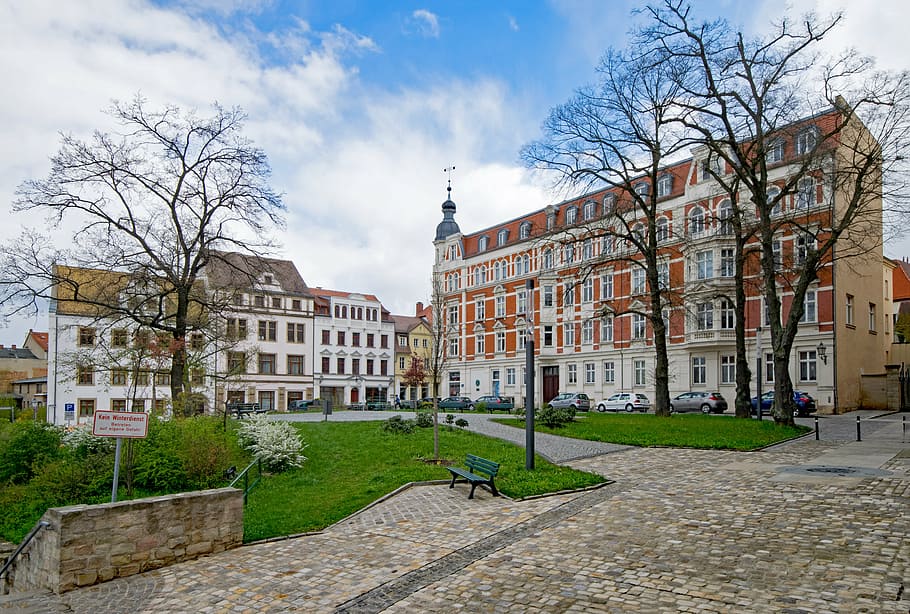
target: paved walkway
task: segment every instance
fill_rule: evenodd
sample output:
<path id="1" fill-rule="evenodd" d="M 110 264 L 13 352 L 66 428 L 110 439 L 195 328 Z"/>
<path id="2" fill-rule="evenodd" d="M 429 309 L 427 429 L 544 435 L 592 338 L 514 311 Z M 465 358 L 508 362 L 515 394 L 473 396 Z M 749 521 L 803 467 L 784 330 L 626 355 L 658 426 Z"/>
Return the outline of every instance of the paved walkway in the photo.
<path id="1" fill-rule="evenodd" d="M 465 489 L 430 486 L 413 487 L 316 535 L 255 545 L 61 595 L 29 595 L 0 605 L 29 612 L 393 612 L 910 612 L 910 439 L 902 434 L 899 415 L 863 421 L 863 441 L 855 442 L 855 415 L 820 418 L 820 442 L 811 436 L 754 453 L 613 447 L 591 457 L 587 445 L 537 438 L 537 448 L 554 458 L 576 458 L 568 464 L 613 478 L 615 483 L 593 491 L 516 502 L 481 491 L 469 502 Z M 474 414 L 471 429 L 496 429 Z"/>

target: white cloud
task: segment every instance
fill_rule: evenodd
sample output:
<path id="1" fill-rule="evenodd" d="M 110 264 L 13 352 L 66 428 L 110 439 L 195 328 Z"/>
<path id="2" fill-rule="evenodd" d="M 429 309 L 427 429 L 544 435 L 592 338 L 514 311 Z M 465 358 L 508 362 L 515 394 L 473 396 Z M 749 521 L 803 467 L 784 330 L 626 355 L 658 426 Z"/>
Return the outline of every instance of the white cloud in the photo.
<path id="1" fill-rule="evenodd" d="M 519 25 L 515 17 L 511 15 L 507 15 L 507 19 L 509 27 L 512 31 L 518 32 L 520 30 Z"/>
<path id="2" fill-rule="evenodd" d="M 438 18 L 435 14 L 425 9 L 418 9 L 412 12 L 413 23 L 420 34 L 427 37 L 438 38 L 440 33 Z"/>

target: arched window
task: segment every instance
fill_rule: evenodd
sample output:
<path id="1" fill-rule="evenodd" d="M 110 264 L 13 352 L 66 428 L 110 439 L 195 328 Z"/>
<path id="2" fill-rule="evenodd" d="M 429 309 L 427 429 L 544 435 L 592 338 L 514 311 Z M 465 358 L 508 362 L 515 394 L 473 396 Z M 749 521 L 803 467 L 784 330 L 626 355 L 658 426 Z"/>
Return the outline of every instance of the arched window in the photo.
<path id="1" fill-rule="evenodd" d="M 482 252 L 486 251 L 488 247 L 489 239 L 487 236 L 481 236 L 478 241 L 478 252 Z"/>
<path id="2" fill-rule="evenodd" d="M 545 270 L 549 270 L 553 268 L 553 254 L 552 249 L 548 248 L 544 250 L 542 258 L 542 268 Z"/>
<path id="3" fill-rule="evenodd" d="M 531 226 L 531 222 L 523 222 L 519 228 L 519 235 L 522 240 L 530 238 Z"/>
<path id="4" fill-rule="evenodd" d="M 509 233 L 508 229 L 500 229 L 497 234 L 497 246 L 501 246 L 505 245 L 508 239 Z"/>
<path id="5" fill-rule="evenodd" d="M 696 206 L 690 211 L 688 220 L 689 222 L 689 234 L 695 236 L 702 234 L 705 230 L 705 212 L 700 206 Z"/>
<path id="6" fill-rule="evenodd" d="M 733 213 L 731 201 L 725 198 L 720 204 L 718 210 L 719 230 L 721 234 L 732 234 L 733 230 L 732 223 L 732 219 Z"/>

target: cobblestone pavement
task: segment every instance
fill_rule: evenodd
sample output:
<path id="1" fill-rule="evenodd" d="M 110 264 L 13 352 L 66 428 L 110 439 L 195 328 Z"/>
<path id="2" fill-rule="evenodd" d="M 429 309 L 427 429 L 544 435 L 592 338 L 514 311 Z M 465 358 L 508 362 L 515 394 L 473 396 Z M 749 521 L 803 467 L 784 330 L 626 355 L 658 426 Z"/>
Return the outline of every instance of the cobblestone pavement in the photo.
<path id="1" fill-rule="evenodd" d="M 820 442 L 811 436 L 758 452 L 626 448 L 569 462 L 573 467 L 600 473 L 616 481 L 601 489 L 516 502 L 478 490 L 475 500 L 467 501 L 467 489 L 435 485 L 412 487 L 317 534 L 245 547 L 164 569 L 63 594 L 26 596 L 2 606 L 30 612 L 384 612 L 910 612 L 910 449 L 897 418 L 886 416 L 863 424 L 863 442 L 855 442 L 855 418 L 820 418 Z M 882 476 L 856 477 L 838 472 L 799 477 L 787 471 L 797 466 L 832 466 L 846 459 L 854 466 L 881 469 Z"/>

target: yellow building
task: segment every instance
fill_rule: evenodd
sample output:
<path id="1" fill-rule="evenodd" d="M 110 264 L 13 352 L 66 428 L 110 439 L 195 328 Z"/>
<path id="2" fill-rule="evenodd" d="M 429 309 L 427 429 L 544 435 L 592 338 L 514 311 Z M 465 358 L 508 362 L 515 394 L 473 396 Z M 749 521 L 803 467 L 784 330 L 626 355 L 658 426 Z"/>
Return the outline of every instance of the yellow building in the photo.
<path id="1" fill-rule="evenodd" d="M 431 356 L 433 339 L 430 321 L 430 308 L 424 308 L 423 303 L 417 303 L 414 316 L 392 315 L 395 325 L 395 378 L 398 401 L 416 401 L 429 395 L 429 378 L 427 373 L 418 385 L 414 378 L 419 378 L 422 365 L 426 365 Z"/>

